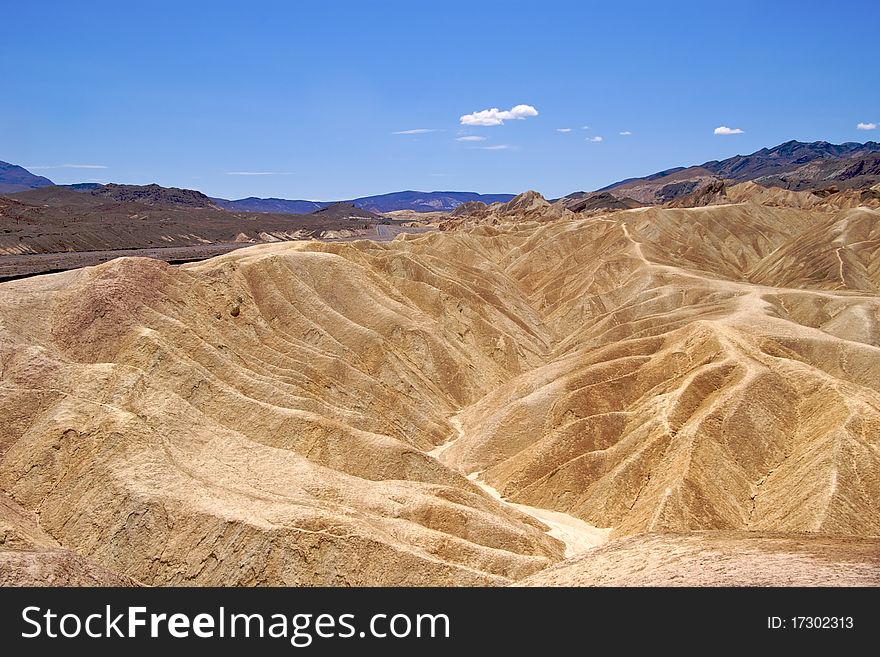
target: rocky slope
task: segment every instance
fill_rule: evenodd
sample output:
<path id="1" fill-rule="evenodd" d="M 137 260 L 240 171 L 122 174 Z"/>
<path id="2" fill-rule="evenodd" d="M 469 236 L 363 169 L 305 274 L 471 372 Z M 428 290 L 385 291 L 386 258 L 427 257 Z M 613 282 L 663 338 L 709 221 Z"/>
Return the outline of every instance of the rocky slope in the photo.
<path id="1" fill-rule="evenodd" d="M 568 547 L 529 508 L 556 512 L 624 539 L 647 532 L 730 531 L 868 537 L 880 536 L 880 257 L 880 211 L 866 207 L 808 209 L 744 203 L 688 208 L 643 208 L 593 216 L 576 215 L 530 192 L 507 204 L 486 207 L 491 221 L 389 242 L 286 243 L 255 246 L 183 268 L 138 258 L 0 285 L 0 488 L 54 543 L 107 570 L 146 584 L 440 584 L 478 585 L 517 582 L 564 559 Z"/>
<path id="2" fill-rule="evenodd" d="M 94 190 L 79 192 L 60 186 L 47 187 L 0 198 L 0 256 L 104 250 L 194 246 L 241 241 L 278 241 L 321 237 L 329 231 L 357 230 L 378 219 L 375 215 L 359 209 L 333 207 L 319 214 L 304 215 L 238 214 L 219 209 L 206 197 L 198 192 L 171 188 L 107 185 Z"/>
<path id="3" fill-rule="evenodd" d="M 630 178 L 601 189 L 617 196 L 626 196 L 646 204 L 662 204 L 694 193 L 699 188 L 716 179 L 733 183 L 751 181 L 766 187 L 777 187 L 797 191 L 823 189 L 833 185 L 840 189 L 865 188 L 880 183 L 880 142 L 832 144 L 823 141 L 806 143 L 792 140 L 771 148 L 765 148 L 748 155 L 738 155 L 721 161 L 713 160 L 697 166 L 673 168 L 640 178 Z"/>
<path id="4" fill-rule="evenodd" d="M 84 192 L 93 196 L 126 203 L 138 203 L 150 206 L 205 209 L 221 209 L 212 200 L 202 193 L 195 190 L 170 187 L 163 187 L 156 184 L 144 185 L 123 185 L 111 183 L 99 186 L 94 189 Z"/>

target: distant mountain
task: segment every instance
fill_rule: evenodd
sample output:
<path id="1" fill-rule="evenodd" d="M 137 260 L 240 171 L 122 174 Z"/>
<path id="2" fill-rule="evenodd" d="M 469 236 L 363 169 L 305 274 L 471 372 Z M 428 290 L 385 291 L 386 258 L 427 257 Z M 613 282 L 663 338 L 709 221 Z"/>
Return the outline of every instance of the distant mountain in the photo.
<path id="1" fill-rule="evenodd" d="M 211 197 L 211 201 L 221 208 L 231 211 L 240 212 L 274 213 L 293 214 L 306 214 L 321 209 L 329 204 L 304 200 L 291 200 L 276 198 L 265 198 L 251 197 L 235 200 L 230 200 L 219 198 Z"/>
<path id="2" fill-rule="evenodd" d="M 736 156 L 720 161 L 711 161 L 701 165 L 720 177 L 741 182 L 757 179 L 795 169 L 812 161 L 821 159 L 830 160 L 857 157 L 880 151 L 880 143 L 874 142 L 859 143 L 849 142 L 838 145 L 823 141 L 806 143 L 792 140 L 769 149 L 765 148 L 745 156 Z"/>
<path id="3" fill-rule="evenodd" d="M 319 218 L 331 220 L 350 219 L 359 219 L 374 220 L 380 217 L 376 214 L 347 202 L 334 203 L 312 213 L 315 218 Z"/>
<path id="4" fill-rule="evenodd" d="M 68 186 L 49 186 L 0 197 L 0 261 L 6 256 L 51 253 L 72 255 L 58 259 L 42 259 L 10 265 L 0 264 L 0 277 L 55 268 L 61 269 L 102 262 L 102 257 L 94 254 L 85 260 L 72 254 L 125 249 L 149 249 L 257 243 L 316 238 L 382 237 L 374 227 L 392 222 L 349 204 L 334 205 L 318 213 L 300 215 L 264 213 L 236 213 L 217 208 L 201 193 L 188 190 L 147 186 L 107 185 L 94 190 L 78 191 Z M 385 238 L 393 237 L 394 233 L 384 233 Z"/>
<path id="5" fill-rule="evenodd" d="M 81 192 L 91 192 L 104 186 L 100 183 L 92 183 L 76 183 L 62 186 L 74 191 Z"/>
<path id="6" fill-rule="evenodd" d="M 627 196 L 644 203 L 664 203 L 693 193 L 711 179 L 739 182 L 753 181 L 762 185 L 795 190 L 819 189 L 833 185 L 849 188 L 874 184 L 880 180 L 880 142 L 832 144 L 824 141 L 806 143 L 792 140 L 771 148 L 765 148 L 748 155 L 739 155 L 723 160 L 713 160 L 697 166 L 673 168 L 643 177 L 626 179 L 598 190 L 612 192 L 617 196 Z"/>
<path id="7" fill-rule="evenodd" d="M 410 190 L 373 196 L 357 198 L 351 201 L 354 205 L 374 212 L 388 212 L 398 210 L 413 210 L 419 212 L 442 211 L 453 210 L 463 203 L 467 202 L 478 201 L 488 204 L 499 202 L 505 203 L 513 199 L 515 195 L 509 194 L 480 194 L 471 192 L 438 191 L 430 192 L 408 191 Z"/>
<path id="8" fill-rule="evenodd" d="M 145 185 L 123 185 L 110 183 L 89 191 L 92 195 L 122 202 L 131 202 L 154 206 L 214 209 L 220 209 L 211 199 L 202 193 L 195 190 L 176 188 L 172 187 L 168 188 L 155 184 Z"/>
<path id="9" fill-rule="evenodd" d="M 570 194 L 555 201 L 573 212 L 588 212 L 598 210 L 615 210 L 632 209 L 643 205 L 639 202 L 625 196 L 618 197 L 608 192 L 595 192 L 589 193 L 581 191 Z"/>
<path id="10" fill-rule="evenodd" d="M 5 162 L 0 161 L 0 194 L 6 194 L 30 190 L 55 185 L 52 181 L 47 178 L 35 175 L 23 167 Z"/>
<path id="11" fill-rule="evenodd" d="M 398 210 L 410 210 L 418 212 L 443 211 L 453 210 L 463 203 L 477 201 L 489 204 L 496 202 L 508 202 L 515 196 L 511 194 L 480 194 L 472 192 L 437 191 L 433 192 L 406 191 L 363 197 L 342 201 L 371 212 L 388 212 Z M 249 197 L 244 199 L 232 200 L 214 198 L 210 199 L 220 207 L 231 211 L 242 212 L 266 212 L 299 214 L 310 213 L 333 204 L 335 201 L 315 201 Z"/>
<path id="12" fill-rule="evenodd" d="M 135 185 L 88 183 L 76 183 L 59 187 L 78 192 L 88 193 L 121 202 L 135 202 L 147 205 L 222 209 L 233 212 L 288 214 L 309 214 L 337 203 L 347 203 L 372 213 L 381 213 L 399 210 L 409 210 L 418 212 L 447 211 L 453 210 L 464 203 L 479 202 L 490 204 L 498 202 L 506 203 L 515 197 L 511 194 L 481 194 L 473 192 L 440 191 L 426 192 L 410 190 L 336 201 L 319 201 L 273 198 L 250 197 L 234 200 L 206 196 L 199 191 L 164 187 L 157 185 Z M 0 161 L 0 194 L 10 194 L 56 185 L 51 180 L 33 174 L 20 166 Z"/>

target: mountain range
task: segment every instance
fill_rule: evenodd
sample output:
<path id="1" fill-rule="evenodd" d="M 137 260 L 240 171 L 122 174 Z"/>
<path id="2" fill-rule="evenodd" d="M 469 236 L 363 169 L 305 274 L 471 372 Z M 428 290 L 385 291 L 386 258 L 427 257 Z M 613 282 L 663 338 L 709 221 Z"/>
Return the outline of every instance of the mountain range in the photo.
<path id="1" fill-rule="evenodd" d="M 820 189 L 832 186 L 843 188 L 866 186 L 880 182 L 880 142 L 832 144 L 824 141 L 804 142 L 792 140 L 771 148 L 764 148 L 748 155 L 739 155 L 723 160 L 713 160 L 700 165 L 668 169 L 643 177 L 625 179 L 598 190 L 628 197 L 647 204 L 664 203 L 692 193 L 709 181 L 718 179 L 736 182 L 755 182 L 767 187 L 779 187 L 796 191 Z"/>
<path id="2" fill-rule="evenodd" d="M 427 192 L 408 190 L 358 198 L 333 201 L 316 201 L 291 199 L 250 197 L 236 200 L 209 197 L 197 191 L 174 188 L 163 188 L 157 185 L 128 185 L 89 183 L 79 183 L 64 186 L 79 192 L 88 192 L 122 201 L 135 200 L 142 203 L 157 204 L 171 202 L 173 206 L 183 205 L 225 210 L 233 212 L 288 214 L 308 214 L 339 203 L 347 203 L 365 211 L 379 213 L 400 210 L 409 210 L 418 212 L 449 211 L 466 202 L 479 201 L 487 204 L 509 201 L 514 198 L 514 194 L 480 194 L 473 192 L 439 191 Z M 23 167 L 0 161 L 0 194 L 10 194 L 56 185 L 50 179 L 35 175 Z M 127 193 L 138 198 L 126 198 Z M 167 194 L 164 190 L 171 190 L 171 197 Z M 149 195 L 156 197 L 150 202 Z"/>
<path id="3" fill-rule="evenodd" d="M 511 194 L 480 194 L 473 192 L 439 191 L 426 192 L 408 190 L 378 195 L 362 197 L 344 201 L 362 209 L 377 213 L 405 210 L 420 212 L 443 211 L 453 210 L 464 203 L 478 201 L 488 204 L 499 202 L 507 202 L 515 197 Z M 301 214 L 310 213 L 336 203 L 332 201 L 316 201 L 250 197 L 236 200 L 212 199 L 219 206 L 230 211 L 245 212 L 268 212 Z"/>
<path id="4" fill-rule="evenodd" d="M 623 200 L 619 207 L 632 207 L 633 201 L 643 204 L 665 203 L 691 194 L 712 181 L 755 182 L 766 187 L 777 187 L 795 191 L 865 187 L 880 182 L 880 142 L 833 144 L 825 141 L 805 142 L 791 140 L 771 148 L 763 148 L 753 153 L 686 167 L 675 167 L 641 177 L 627 178 L 597 190 L 604 193 L 601 205 L 608 208 L 610 195 Z M 198 194 L 200 206 L 236 212 L 287 214 L 307 214 L 340 202 L 374 213 L 408 210 L 418 212 L 451 211 L 466 203 L 507 203 L 515 197 L 511 194 L 480 194 L 473 192 L 439 191 L 426 192 L 409 190 L 336 201 L 248 197 L 234 200 L 212 197 L 188 190 L 177 190 L 176 196 Z M 0 161 L 0 194 L 9 194 L 54 185 L 50 179 L 33 174 L 21 166 Z M 81 183 L 67 186 L 78 191 L 118 197 L 127 188 L 160 190 L 158 186 L 101 185 L 96 183 Z M 575 209 L 595 203 L 594 196 L 584 192 L 576 192 L 563 198 Z M 138 190 L 137 195 L 142 198 L 144 192 Z M 106 187 L 109 191 L 98 191 Z"/>

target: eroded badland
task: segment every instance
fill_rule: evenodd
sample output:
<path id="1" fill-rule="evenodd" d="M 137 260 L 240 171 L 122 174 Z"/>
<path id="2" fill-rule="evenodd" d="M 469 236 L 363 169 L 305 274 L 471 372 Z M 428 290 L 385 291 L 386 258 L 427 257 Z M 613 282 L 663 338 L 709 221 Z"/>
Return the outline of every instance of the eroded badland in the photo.
<path id="1" fill-rule="evenodd" d="M 437 232 L 385 242 L 293 242 L 255 246 L 182 268 L 140 257 L 0 285 L 0 559 L 3 583 L 138 583 L 152 585 L 426 585 L 736 583 L 778 583 L 880 584 L 880 211 L 871 207 L 803 208 L 748 200 L 693 208 L 641 208 L 580 217 L 524 194 L 489 221 L 479 215 Z"/>

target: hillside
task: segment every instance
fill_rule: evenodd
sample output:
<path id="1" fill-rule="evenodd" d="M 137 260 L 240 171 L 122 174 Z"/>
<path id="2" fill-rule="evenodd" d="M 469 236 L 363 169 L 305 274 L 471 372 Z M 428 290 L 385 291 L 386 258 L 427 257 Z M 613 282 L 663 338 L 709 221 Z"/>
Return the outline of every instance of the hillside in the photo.
<path id="1" fill-rule="evenodd" d="M 0 285 L 0 409 L 6 422 L 0 450 L 0 488 L 20 510 L 6 521 L 24 551 L 41 549 L 31 523 L 106 578 L 106 571 L 149 585 L 499 585 L 549 574 L 544 582 L 593 583 L 607 554 L 621 554 L 614 582 L 644 582 L 626 568 L 657 555 L 656 543 L 637 538 L 647 532 L 662 535 L 668 557 L 689 573 L 704 548 L 674 536 L 706 531 L 739 532 L 706 554 L 720 569 L 699 583 L 756 582 L 731 555 L 777 552 L 766 537 L 784 534 L 803 565 L 817 559 L 859 560 L 859 583 L 880 584 L 871 538 L 880 535 L 880 268 L 880 211 L 869 208 L 804 208 L 742 203 L 690 208 L 640 208 L 584 217 L 529 192 L 489 210 L 496 221 L 385 242 L 292 242 L 254 246 L 181 268 L 139 257 Z M 813 571 L 813 583 L 855 582 L 855 570 L 831 565 Z"/>
<path id="2" fill-rule="evenodd" d="M 150 186 L 109 185 L 77 191 L 65 186 L 51 186 L 0 197 L 0 256 L 24 256 L 30 254 L 109 251 L 121 249 L 149 249 L 173 247 L 200 247 L 213 244 L 266 242 L 327 236 L 352 236 L 380 219 L 368 212 L 348 207 L 310 215 L 232 213 L 218 208 L 205 196 L 196 191 Z M 4 275 L 5 260 L 0 259 L 0 276 Z"/>
<path id="3" fill-rule="evenodd" d="M 736 182 L 752 181 L 765 186 L 773 186 L 796 190 L 820 189 L 834 185 L 840 188 L 862 187 L 880 183 L 880 143 L 870 141 L 863 144 L 853 142 L 837 145 L 826 142 L 806 143 L 792 140 L 771 148 L 765 148 L 748 155 L 739 155 L 720 161 L 714 160 L 695 166 L 674 168 L 639 178 L 630 178 L 598 190 L 610 192 L 617 196 L 628 196 L 642 203 L 665 203 L 692 193 L 700 186 L 713 179 L 719 179 Z"/>
<path id="4" fill-rule="evenodd" d="M 0 194 L 6 194 L 24 191 L 53 185 L 54 183 L 47 178 L 35 175 L 23 167 L 5 162 L 0 161 Z"/>
<path id="5" fill-rule="evenodd" d="M 317 218 L 339 220 L 363 220 L 374 221 L 380 218 L 377 214 L 356 206 L 354 204 L 345 202 L 331 204 L 312 213 L 313 217 Z"/>
<path id="6" fill-rule="evenodd" d="M 144 185 L 124 185 L 109 183 L 86 191 L 93 196 L 119 202 L 130 203 L 138 203 L 150 206 L 207 209 L 221 209 L 205 195 L 195 190 L 177 188 L 173 187 L 162 187 L 156 184 Z"/>

